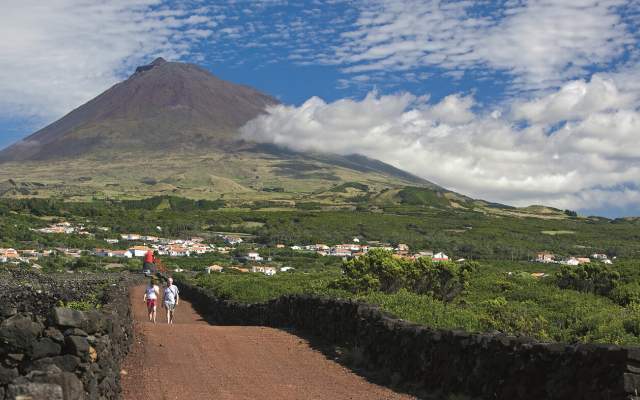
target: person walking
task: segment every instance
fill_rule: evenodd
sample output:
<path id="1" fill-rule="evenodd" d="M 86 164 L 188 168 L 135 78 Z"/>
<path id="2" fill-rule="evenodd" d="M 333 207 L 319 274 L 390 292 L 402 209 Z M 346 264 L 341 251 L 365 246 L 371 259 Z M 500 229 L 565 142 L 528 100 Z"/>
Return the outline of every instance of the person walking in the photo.
<path id="1" fill-rule="evenodd" d="M 167 324 L 173 324 L 174 318 L 175 309 L 179 302 L 179 291 L 176 285 L 173 284 L 173 280 L 170 276 L 168 279 L 168 284 L 164 291 L 163 302 L 163 306 L 167 311 Z"/>
<path id="2" fill-rule="evenodd" d="M 160 289 L 155 283 L 154 279 L 150 279 L 147 289 L 146 287 L 143 301 L 146 303 L 148 312 L 149 321 L 155 324 L 156 322 L 157 304 L 157 300 L 160 294 Z"/>

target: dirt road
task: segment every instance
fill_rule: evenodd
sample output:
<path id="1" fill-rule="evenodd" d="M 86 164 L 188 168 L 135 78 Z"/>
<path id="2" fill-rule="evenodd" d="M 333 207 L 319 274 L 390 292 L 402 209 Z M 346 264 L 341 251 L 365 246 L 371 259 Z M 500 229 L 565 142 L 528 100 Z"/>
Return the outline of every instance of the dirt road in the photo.
<path id="1" fill-rule="evenodd" d="M 280 330 L 262 327 L 224 326 L 212 326 L 203 321 L 187 301 L 182 301 L 176 313 L 176 324 L 167 326 L 165 317 L 160 311 L 157 325 L 147 322 L 146 308 L 143 302 L 143 287 L 136 287 L 130 292 L 135 318 L 136 344 L 124 363 L 123 386 L 125 400 L 240 399 L 336 399 L 408 399 L 412 398 L 383 387 L 372 384 L 313 349 L 306 340 Z"/>

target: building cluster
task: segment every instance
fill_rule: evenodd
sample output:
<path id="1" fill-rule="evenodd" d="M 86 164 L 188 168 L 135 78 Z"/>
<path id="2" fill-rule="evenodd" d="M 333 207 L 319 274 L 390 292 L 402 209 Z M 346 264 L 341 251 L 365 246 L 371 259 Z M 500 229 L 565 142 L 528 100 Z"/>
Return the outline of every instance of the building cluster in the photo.
<path id="1" fill-rule="evenodd" d="M 329 246 L 324 244 L 306 245 L 296 245 L 289 247 L 293 250 L 298 251 L 304 251 L 315 252 L 322 256 L 333 256 L 345 258 L 356 258 L 365 254 L 374 249 L 380 249 L 393 252 L 395 256 L 406 259 L 414 260 L 418 258 L 425 257 L 429 258 L 433 261 L 441 262 L 450 260 L 449 256 L 442 252 L 424 251 L 413 253 L 407 244 L 399 244 L 395 247 L 388 244 L 382 244 L 368 245 L 360 244 L 358 239 L 354 238 L 353 243 L 347 244 L 338 244 L 333 246 Z M 275 247 L 284 247 L 284 245 L 278 245 Z"/>
<path id="2" fill-rule="evenodd" d="M 49 225 L 48 227 L 46 227 L 32 230 L 42 233 L 53 234 L 75 234 L 92 236 L 93 234 L 87 231 L 86 227 L 82 224 L 74 225 L 68 222 L 60 222 Z"/>
<path id="3" fill-rule="evenodd" d="M 615 257 L 611 259 L 606 254 L 600 253 L 595 253 L 588 257 L 570 257 L 566 258 L 558 257 L 552 253 L 548 252 L 540 252 L 536 254 L 535 262 L 544 263 L 555 263 L 559 264 L 575 266 L 590 263 L 592 260 L 604 263 L 605 264 L 612 264 Z"/>
<path id="4" fill-rule="evenodd" d="M 144 245 L 134 245 L 125 250 L 95 249 L 93 254 L 100 257 L 109 257 L 124 258 L 143 257 L 149 250 L 162 256 L 177 257 L 187 257 L 193 255 L 199 255 L 215 251 L 228 252 L 230 248 L 224 247 L 217 247 L 213 245 L 204 243 L 204 239 L 200 237 L 193 237 L 189 239 L 171 239 L 145 235 L 131 234 L 123 234 L 119 237 L 124 241 L 135 241 L 144 242 Z"/>
<path id="5" fill-rule="evenodd" d="M 244 273 L 261 273 L 267 276 L 272 276 L 276 274 L 278 270 L 275 266 L 261 265 L 255 265 L 247 267 L 241 266 L 235 266 L 223 267 L 217 264 L 206 267 L 205 270 L 209 274 L 218 272 L 222 272 L 226 270 L 234 271 Z M 295 269 L 292 267 L 283 267 L 279 270 L 282 272 L 286 272 Z"/>

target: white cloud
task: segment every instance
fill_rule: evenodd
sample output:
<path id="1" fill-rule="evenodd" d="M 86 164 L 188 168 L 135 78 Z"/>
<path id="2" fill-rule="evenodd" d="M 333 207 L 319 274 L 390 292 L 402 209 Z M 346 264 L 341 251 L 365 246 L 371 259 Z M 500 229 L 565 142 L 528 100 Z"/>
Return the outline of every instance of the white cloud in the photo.
<path id="1" fill-rule="evenodd" d="M 620 93 L 614 81 L 609 78 L 604 78 L 599 75 L 594 75 L 590 82 L 581 81 L 573 81 L 566 84 L 558 91 L 536 100 L 517 103 L 514 107 L 514 116 L 535 123 L 554 123 L 569 119 L 578 119 L 585 118 L 594 113 L 628 107 L 638 100 L 637 95 L 632 93 Z"/>
<path id="2" fill-rule="evenodd" d="M 564 208 L 594 208 L 610 206 L 626 207 L 640 196 L 640 117 L 638 97 L 616 86 L 611 79 L 595 77 L 589 82 L 571 82 L 555 93 L 528 102 L 519 102 L 487 115 L 473 111 L 474 101 L 470 96 L 452 95 L 435 104 L 409 94 L 381 96 L 373 92 L 360 101 L 344 100 L 328 103 L 314 97 L 298 107 L 281 105 L 270 108 L 269 113 L 248 123 L 243 129 L 245 139 L 276 144 L 300 151 L 319 151 L 343 154 L 359 153 L 385 161 L 451 189 L 475 197 L 517 205 L 546 204 Z M 513 115 L 524 116 L 531 122 L 525 127 L 520 127 Z M 563 120 L 572 120 L 548 135 L 551 125 Z M 590 97 L 606 99 L 601 105 L 590 101 Z M 579 86 L 586 90 L 568 90 Z"/>
<path id="3" fill-rule="evenodd" d="M 95 2 L 83 0 L 4 0 L 0 17 L 0 104 L 0 117 L 35 117 L 44 121 L 60 116 L 88 100 L 118 81 L 125 75 L 131 73 L 135 66 L 148 62 L 153 57 L 161 55 L 169 59 L 179 59 L 190 54 L 194 43 L 211 35 L 212 31 L 208 27 L 213 21 L 209 16 L 193 12 L 186 6 L 169 8 L 160 0 L 111 0 L 107 2 Z"/>
<path id="4" fill-rule="evenodd" d="M 640 11 L 640 3 L 622 0 L 538 0 L 497 2 L 497 7 L 479 13 L 477 4 L 468 1 L 446 2 L 435 0 L 380 0 L 371 2 L 361 2 L 360 16 L 354 28 L 342 34 L 342 40 L 334 48 L 316 59 L 320 62 L 342 66 L 347 73 L 359 73 L 367 71 L 403 71 L 428 67 L 440 67 L 446 72 L 460 74 L 465 70 L 488 68 L 512 75 L 512 84 L 519 89 L 545 89 L 556 87 L 567 80 L 589 75 L 589 68 L 600 67 L 615 60 L 631 50 L 637 41 L 637 34 L 623 17 L 631 10 Z"/>

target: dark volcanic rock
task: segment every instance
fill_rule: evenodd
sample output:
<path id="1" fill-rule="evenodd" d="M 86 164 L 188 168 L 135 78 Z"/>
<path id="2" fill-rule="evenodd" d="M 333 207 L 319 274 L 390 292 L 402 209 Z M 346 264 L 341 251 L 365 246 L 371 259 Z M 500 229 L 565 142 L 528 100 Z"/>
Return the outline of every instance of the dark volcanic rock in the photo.
<path id="1" fill-rule="evenodd" d="M 87 323 L 87 319 L 85 315 L 82 311 L 75 310 L 67 308 L 56 307 L 53 311 L 53 320 L 55 324 L 66 327 L 78 328 L 82 328 Z"/>
<path id="2" fill-rule="evenodd" d="M 32 359 L 36 359 L 53 356 L 59 355 L 62 349 L 61 345 L 56 342 L 50 338 L 45 337 L 37 341 L 33 346 Z"/>
<path id="3" fill-rule="evenodd" d="M 6 396 L 7 400 L 23 399 L 36 400 L 64 400 L 62 387 L 56 384 L 27 382 L 25 383 L 8 385 L 8 387 Z"/>
<path id="4" fill-rule="evenodd" d="M 68 336 L 65 340 L 66 349 L 69 353 L 78 357 L 83 358 L 87 356 L 89 351 L 89 345 L 88 341 L 86 337 L 78 336 Z"/>
<path id="5" fill-rule="evenodd" d="M 15 368 L 7 368 L 3 367 L 0 363 L 0 385 L 5 385 L 9 383 L 14 379 L 19 376 L 18 370 Z"/>
<path id="6" fill-rule="evenodd" d="M 0 325 L 0 343 L 8 349 L 26 351 L 30 351 L 31 345 L 44 329 L 43 324 L 33 321 L 30 317 L 21 315 L 16 315 L 3 321 Z"/>

